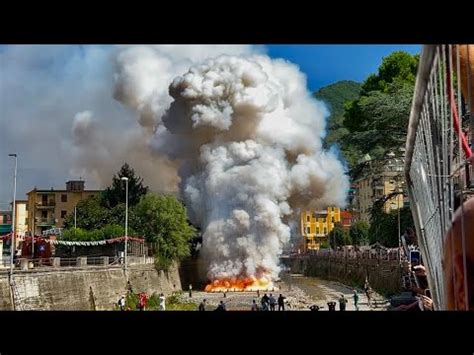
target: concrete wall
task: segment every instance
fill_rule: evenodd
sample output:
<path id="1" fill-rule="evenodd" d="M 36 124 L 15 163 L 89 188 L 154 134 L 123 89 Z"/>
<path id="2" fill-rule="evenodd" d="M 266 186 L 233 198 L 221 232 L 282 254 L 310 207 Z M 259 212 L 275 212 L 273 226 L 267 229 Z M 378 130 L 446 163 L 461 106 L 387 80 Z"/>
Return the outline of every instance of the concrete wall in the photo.
<path id="1" fill-rule="evenodd" d="M 126 294 L 129 285 L 122 269 L 118 267 L 114 268 L 91 268 L 84 269 L 49 271 L 29 271 L 15 274 L 15 280 L 22 305 L 24 310 L 94 310 L 112 310 L 121 295 Z M 173 267 L 167 272 L 156 270 L 153 265 L 139 265 L 130 267 L 128 273 L 130 285 L 134 292 L 147 292 L 150 296 L 153 292 L 162 293 L 168 295 L 182 288 L 177 267 Z M 10 289 L 7 275 L 3 273 L 0 277 L 0 310 L 11 310 Z"/>
<path id="2" fill-rule="evenodd" d="M 372 288 L 379 293 L 384 294 L 395 294 L 401 291 L 401 273 L 397 260 L 363 259 L 352 259 L 340 257 L 318 256 L 309 256 L 307 257 L 289 259 L 286 263 L 291 269 L 292 273 L 301 273 L 307 276 L 312 276 L 319 277 L 330 280 L 335 280 L 350 286 L 362 287 L 367 276 Z"/>

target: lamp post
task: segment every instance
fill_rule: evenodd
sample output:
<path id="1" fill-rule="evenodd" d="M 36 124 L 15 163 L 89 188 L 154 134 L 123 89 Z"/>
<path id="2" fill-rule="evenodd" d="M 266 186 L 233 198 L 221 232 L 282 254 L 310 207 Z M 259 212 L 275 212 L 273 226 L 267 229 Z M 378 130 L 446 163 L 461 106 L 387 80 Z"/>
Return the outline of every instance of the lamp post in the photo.
<path id="1" fill-rule="evenodd" d="M 128 177 L 123 177 L 120 179 L 126 182 L 126 205 L 125 224 L 125 245 L 124 250 L 124 264 L 125 272 L 127 269 L 127 249 L 128 229 L 128 179 L 129 181 Z"/>
<path id="2" fill-rule="evenodd" d="M 400 205 L 399 200 L 400 202 L 399 195 L 399 189 L 397 189 L 397 203 L 391 203 L 391 205 L 394 209 L 396 206 L 397 210 L 398 226 L 398 239 L 399 247 L 398 257 L 399 265 L 401 262 L 401 234 L 400 211 Z"/>
<path id="3" fill-rule="evenodd" d="M 16 196 L 16 190 L 17 168 L 17 154 L 9 154 L 9 157 L 15 157 L 14 180 L 13 202 L 12 207 L 13 205 L 12 212 L 12 234 L 11 239 L 10 254 L 11 252 L 10 259 L 10 275 L 13 275 L 14 259 L 15 250 L 15 246 L 16 238 L 15 240 L 16 228 L 16 210 L 15 206 Z"/>
<path id="4" fill-rule="evenodd" d="M 399 250 L 399 264 L 401 264 L 401 232 L 400 213 L 400 183 L 398 179 L 397 182 L 397 193 L 398 191 L 397 197 L 398 223 L 398 232 Z"/>

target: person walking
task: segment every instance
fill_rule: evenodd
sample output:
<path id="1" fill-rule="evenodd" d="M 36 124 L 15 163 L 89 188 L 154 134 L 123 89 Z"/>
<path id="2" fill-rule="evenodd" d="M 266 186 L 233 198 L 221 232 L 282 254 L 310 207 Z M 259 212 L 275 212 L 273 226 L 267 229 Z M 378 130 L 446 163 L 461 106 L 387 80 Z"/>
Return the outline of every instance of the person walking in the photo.
<path id="1" fill-rule="evenodd" d="M 166 309 L 166 299 L 163 293 L 161 293 L 159 299 L 160 303 L 159 301 L 159 307 L 160 311 L 165 311 Z"/>
<path id="2" fill-rule="evenodd" d="M 358 300 L 359 300 L 359 296 L 357 290 L 354 289 L 354 290 L 353 296 L 354 304 L 356 311 L 359 311 Z"/>

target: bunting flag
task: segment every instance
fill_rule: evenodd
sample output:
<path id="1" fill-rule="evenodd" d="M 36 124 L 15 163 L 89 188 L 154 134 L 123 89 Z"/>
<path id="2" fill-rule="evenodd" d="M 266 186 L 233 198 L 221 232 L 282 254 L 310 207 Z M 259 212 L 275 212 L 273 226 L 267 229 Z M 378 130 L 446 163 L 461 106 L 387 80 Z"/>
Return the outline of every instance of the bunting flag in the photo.
<path id="1" fill-rule="evenodd" d="M 94 241 L 77 241 L 55 240 L 45 240 L 48 242 L 54 245 L 78 246 L 91 246 L 104 245 L 114 243 L 121 242 L 125 240 L 125 237 L 120 237 L 116 238 L 104 240 Z M 144 238 L 127 237 L 127 241 L 128 240 L 136 241 L 144 243 Z"/>
<path id="2" fill-rule="evenodd" d="M 64 240 L 50 239 L 43 237 L 39 237 L 35 236 L 35 237 L 26 236 L 20 240 L 27 241 L 31 241 L 33 238 L 35 242 L 40 242 L 44 241 L 54 245 L 80 246 L 93 246 L 102 245 L 120 242 L 124 241 L 126 237 L 119 237 L 105 240 L 93 241 L 70 241 Z M 127 237 L 127 240 L 131 241 L 135 241 L 143 243 L 144 242 L 144 238 L 131 237 Z M 7 240 L 11 239 L 12 233 L 1 236 L 0 237 L 3 240 Z"/>

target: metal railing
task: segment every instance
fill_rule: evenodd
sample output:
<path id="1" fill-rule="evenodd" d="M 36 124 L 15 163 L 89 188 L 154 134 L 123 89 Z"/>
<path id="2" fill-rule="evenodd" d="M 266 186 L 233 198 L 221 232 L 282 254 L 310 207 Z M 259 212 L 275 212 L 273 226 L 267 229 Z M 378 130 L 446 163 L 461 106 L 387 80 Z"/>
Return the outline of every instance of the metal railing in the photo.
<path id="1" fill-rule="evenodd" d="M 66 258 L 62 257 L 40 258 L 31 259 L 21 258 L 16 259 L 14 265 L 15 272 L 39 269 L 43 271 L 46 270 L 55 270 L 63 268 L 76 268 L 99 267 L 109 267 L 114 266 L 123 267 L 123 259 L 120 257 L 98 256 L 90 256 L 88 257 L 70 257 Z M 5 270 L 5 271 L 9 270 L 10 264 L 10 257 L 4 257 L 0 259 L 0 271 Z M 141 264 L 149 263 L 148 259 L 145 263 L 145 258 L 143 257 L 140 259 L 142 260 Z M 133 263 L 138 265 L 138 262 Z"/>
<path id="2" fill-rule="evenodd" d="M 290 257 L 300 258 L 309 257 L 330 257 L 336 259 L 378 260 L 393 261 L 398 261 L 399 255 L 399 249 L 391 249 L 386 251 L 382 250 L 377 251 L 373 250 L 359 251 L 341 251 L 327 250 L 321 249 L 319 250 L 309 250 L 305 252 L 298 254 L 291 254 Z M 403 254 L 403 255 L 405 259 L 405 255 Z"/>
<path id="3" fill-rule="evenodd" d="M 56 205 L 55 201 L 49 201 L 45 203 L 41 202 L 36 202 L 36 206 L 37 208 L 48 207 L 55 207 Z"/>
<path id="4" fill-rule="evenodd" d="M 457 112 L 461 117 L 464 110 L 460 85 L 463 80 L 459 70 L 460 66 L 459 46 L 443 45 L 426 45 L 423 49 L 420 59 L 409 123 L 406 146 L 405 175 L 417 237 L 427 268 L 429 286 L 436 309 L 446 309 L 445 284 L 443 275 L 442 262 L 444 250 L 443 243 L 444 237 L 451 225 L 451 221 L 456 207 L 455 195 L 461 193 L 461 199 L 466 186 L 466 172 L 472 170 L 461 151 L 460 139 L 463 135 L 458 127 L 456 130 Z M 467 112 L 471 113 L 468 106 Z"/>
<path id="5" fill-rule="evenodd" d="M 42 218 L 36 217 L 35 222 L 38 225 L 53 225 L 55 224 L 55 220 L 50 218 Z"/>

